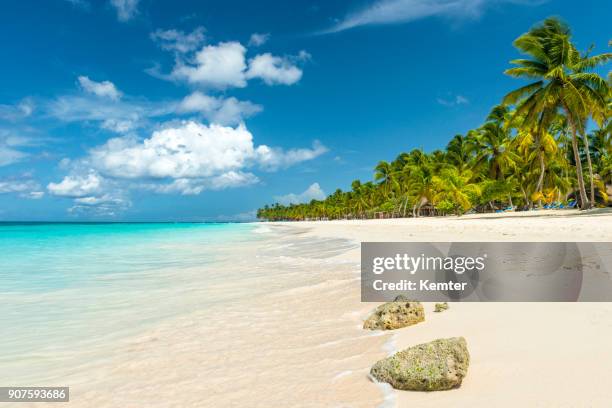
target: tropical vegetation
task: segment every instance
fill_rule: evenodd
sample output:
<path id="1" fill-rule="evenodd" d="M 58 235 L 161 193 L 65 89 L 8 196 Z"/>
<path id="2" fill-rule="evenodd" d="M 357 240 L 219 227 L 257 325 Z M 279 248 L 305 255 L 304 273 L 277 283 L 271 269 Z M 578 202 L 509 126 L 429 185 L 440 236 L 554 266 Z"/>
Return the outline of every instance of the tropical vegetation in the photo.
<path id="1" fill-rule="evenodd" d="M 511 91 L 492 109 L 482 125 L 450 140 L 445 149 L 427 153 L 420 149 L 400 153 L 392 162 L 382 161 L 375 166 L 373 180 L 365 182 L 358 180 L 352 182 L 350 191 L 337 190 L 323 200 L 313 200 L 309 203 L 266 206 L 258 210 L 257 217 L 270 220 L 292 220 L 420 216 L 427 215 L 463 214 L 472 211 L 481 212 L 571 206 L 587 209 L 608 203 L 606 186 L 612 184 L 612 72 L 605 79 L 595 70 L 612 60 L 612 52 L 592 56 L 591 49 L 581 53 L 573 43 L 570 28 L 557 18 L 549 18 L 514 40 L 514 47 L 525 56 L 510 62 L 512 66 L 504 72 L 510 76 L 529 80 L 528 84 Z"/>

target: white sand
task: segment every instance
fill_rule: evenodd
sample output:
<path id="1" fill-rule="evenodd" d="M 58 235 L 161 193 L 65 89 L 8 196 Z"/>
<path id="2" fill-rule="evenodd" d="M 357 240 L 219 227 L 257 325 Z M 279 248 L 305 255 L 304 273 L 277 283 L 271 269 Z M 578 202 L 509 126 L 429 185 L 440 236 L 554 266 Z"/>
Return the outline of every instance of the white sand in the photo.
<path id="1" fill-rule="evenodd" d="M 407 407 L 608 407 L 612 398 L 610 383 L 612 372 L 612 353 L 609 348 L 612 337 L 612 303 L 452 303 L 450 310 L 443 313 L 431 313 L 434 304 L 426 304 L 426 322 L 392 332 L 393 344 L 397 350 L 442 337 L 465 336 L 471 355 L 471 363 L 467 377 L 459 389 L 432 393 L 395 391 L 395 406 Z M 388 220 L 311 222 L 282 224 L 307 230 L 306 235 L 321 237 L 342 237 L 360 241 L 612 241 L 612 212 L 605 210 L 582 212 L 567 210 L 502 214 L 478 215 L 459 217 Z M 359 260 L 359 249 L 340 255 L 348 259 Z"/>

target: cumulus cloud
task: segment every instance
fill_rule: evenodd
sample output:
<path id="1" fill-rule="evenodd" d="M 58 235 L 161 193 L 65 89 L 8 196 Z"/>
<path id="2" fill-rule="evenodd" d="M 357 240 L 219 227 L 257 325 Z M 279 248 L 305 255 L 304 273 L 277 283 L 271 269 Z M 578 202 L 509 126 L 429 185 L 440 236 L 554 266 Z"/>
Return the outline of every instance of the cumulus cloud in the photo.
<path id="1" fill-rule="evenodd" d="M 225 125 L 234 125 L 240 123 L 247 118 L 262 111 L 262 107 L 249 101 L 240 101 L 233 97 L 225 98 L 206 95 L 196 90 L 182 100 L 177 109 L 178 113 L 199 113 L 210 122 Z"/>
<path id="2" fill-rule="evenodd" d="M 250 37 L 248 44 L 249 46 L 253 46 L 258 47 L 263 45 L 268 41 L 270 37 L 270 33 L 253 33 Z"/>
<path id="3" fill-rule="evenodd" d="M 271 170 L 290 166 L 304 161 L 311 160 L 326 152 L 327 148 L 318 142 L 314 144 L 312 149 L 291 149 L 286 151 L 282 149 L 269 147 L 265 145 L 255 146 L 252 135 L 243 124 L 236 127 L 227 127 L 215 124 L 206 125 L 193 121 L 188 121 L 153 132 L 150 138 L 140 141 L 131 137 L 113 138 L 103 145 L 91 150 L 88 157 L 89 163 L 101 173 L 118 178 L 169 178 L 173 179 L 192 178 L 229 177 L 230 171 L 238 171 L 256 165 Z"/>
<path id="4" fill-rule="evenodd" d="M 456 19 L 477 18 L 483 14 L 488 6 L 493 4 L 510 3 L 529 5 L 537 5 L 546 2 L 546 0 L 537 0 L 533 1 L 523 0 L 377 0 L 367 7 L 356 12 L 350 13 L 337 24 L 323 33 L 337 32 L 361 26 L 381 24 L 393 24 L 409 22 L 435 16 L 448 17 Z"/>
<path id="5" fill-rule="evenodd" d="M 229 87 L 246 87 L 246 80 L 244 74 L 247 67 L 245 60 L 246 48 L 237 42 L 223 42 L 216 45 L 209 45 L 204 47 L 195 54 L 194 64 L 188 64 L 183 61 L 179 61 L 170 75 L 174 79 L 184 80 L 190 83 L 207 87 L 223 89 Z"/>
<path id="6" fill-rule="evenodd" d="M 122 94 L 116 87 L 112 82 L 108 81 L 97 82 L 92 80 L 86 76 L 79 76 L 78 81 L 83 90 L 88 93 L 95 95 L 99 97 L 108 98 L 112 100 L 118 100 L 121 98 Z"/>
<path id="7" fill-rule="evenodd" d="M 140 141 L 133 138 L 113 138 L 105 144 L 90 151 L 90 159 L 93 166 L 106 174 L 120 178 L 190 178 L 207 177 L 244 167 L 247 160 L 254 155 L 252 136 L 243 125 L 235 128 L 212 125 L 208 126 L 191 121 L 177 126 L 155 131 L 150 138 Z"/>
<path id="8" fill-rule="evenodd" d="M 94 196 L 102 192 L 103 188 L 103 179 L 97 174 L 93 172 L 83 176 L 77 175 L 65 176 L 62 181 L 58 183 L 49 183 L 47 186 L 48 191 L 53 195 L 62 197 L 77 198 L 81 198 Z"/>
<path id="9" fill-rule="evenodd" d="M 205 31 L 204 27 L 199 26 L 190 33 L 186 33 L 182 31 L 174 29 L 164 30 L 159 29 L 152 33 L 150 38 L 154 41 L 159 43 L 162 49 L 182 53 L 186 53 L 194 51 L 201 46 L 205 39 L 204 33 Z"/>
<path id="10" fill-rule="evenodd" d="M 260 78 L 268 85 L 274 85 L 278 84 L 289 85 L 296 83 L 302 78 L 302 70 L 296 66 L 287 58 L 275 56 L 269 53 L 258 55 L 249 61 L 249 68 L 246 74 L 247 79 Z"/>
<path id="11" fill-rule="evenodd" d="M 277 202 L 283 205 L 296 204 L 303 203 L 307 203 L 314 199 L 317 200 L 321 200 L 325 199 L 326 195 L 324 191 L 321 188 L 319 184 L 315 182 L 309 186 L 306 190 L 299 194 L 291 193 L 286 195 L 273 197 Z"/>
<path id="12" fill-rule="evenodd" d="M 139 0 L 110 0 L 110 4 L 116 9 L 118 21 L 125 22 L 130 20 L 138 14 L 138 8 Z"/>
<path id="13" fill-rule="evenodd" d="M 213 124 L 207 125 L 194 121 L 173 123 L 152 133 L 150 137 L 142 140 L 132 136 L 124 136 L 110 139 L 104 144 L 90 150 L 87 156 L 79 160 L 66 162 L 64 167 L 71 169 L 71 173 L 56 183 L 49 183 L 47 189 L 52 195 L 76 199 L 84 198 L 76 204 L 84 205 L 93 202 L 114 190 L 139 188 L 160 193 L 200 194 L 203 190 L 216 190 L 246 186 L 258 183 L 259 179 L 251 170 L 257 168 L 272 171 L 316 158 L 328 150 L 321 143 L 315 142 L 312 149 L 305 148 L 284 150 L 280 148 L 254 144 L 252 135 L 243 124 L 234 127 L 230 127 Z M 116 193 L 112 197 L 122 196 Z"/>
<path id="14" fill-rule="evenodd" d="M 286 85 L 291 85 L 299 81 L 302 76 L 302 69 L 298 67 L 297 63 L 307 61 L 311 55 L 302 50 L 297 56 L 278 57 L 268 53 L 257 55 L 249 60 L 247 65 L 246 55 L 247 49 L 238 42 L 222 42 L 216 45 L 208 45 L 196 52 L 190 59 L 191 54 L 187 57 L 177 57 L 175 65 L 169 74 L 159 73 L 159 66 L 149 69 L 148 73 L 161 79 L 182 81 L 205 88 L 220 90 L 231 88 L 243 88 L 247 86 L 247 80 L 259 78 L 269 85 L 281 84 Z"/>
<path id="15" fill-rule="evenodd" d="M 113 182 L 105 178 L 96 171 L 91 169 L 84 173 L 82 168 L 76 167 L 58 183 L 48 183 L 47 188 L 48 192 L 54 196 L 72 199 L 73 204 L 67 211 L 74 215 L 84 214 L 98 216 L 113 216 L 125 210 L 131 206 L 131 202 L 126 196 L 125 190 L 119 187 Z"/>

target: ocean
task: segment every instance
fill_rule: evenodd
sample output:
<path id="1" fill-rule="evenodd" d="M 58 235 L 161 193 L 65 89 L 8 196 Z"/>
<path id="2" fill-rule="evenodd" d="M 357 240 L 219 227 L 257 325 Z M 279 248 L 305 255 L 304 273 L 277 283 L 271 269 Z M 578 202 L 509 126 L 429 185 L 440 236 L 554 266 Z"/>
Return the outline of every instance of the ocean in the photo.
<path id="1" fill-rule="evenodd" d="M 359 302 L 359 264 L 343 254 L 358 250 L 358 243 L 344 239 L 309 236 L 307 229 L 265 224 L 96 224 L 0 224 L 0 386 L 70 386 L 70 402 L 56 407 L 139 407 L 299 406 L 305 401 L 318 401 L 325 406 L 375 406 L 382 397 L 375 387 L 363 387 L 371 363 L 384 354 L 385 335 L 362 330 L 362 318 L 371 306 Z"/>
<path id="2" fill-rule="evenodd" d="M 232 280 L 231 269 L 224 269 L 221 277 L 215 264 L 228 257 L 231 246 L 260 238 L 251 224 L 150 223 L 0 223 L 0 325 L 2 333 L 0 337 L 0 384 L 12 384 L 18 381 L 52 379 L 57 368 L 79 357 L 79 352 L 90 354 L 99 346 L 142 330 L 159 322 L 190 311 L 205 308 L 208 304 L 230 300 L 233 294 L 210 290 L 222 280 Z"/>

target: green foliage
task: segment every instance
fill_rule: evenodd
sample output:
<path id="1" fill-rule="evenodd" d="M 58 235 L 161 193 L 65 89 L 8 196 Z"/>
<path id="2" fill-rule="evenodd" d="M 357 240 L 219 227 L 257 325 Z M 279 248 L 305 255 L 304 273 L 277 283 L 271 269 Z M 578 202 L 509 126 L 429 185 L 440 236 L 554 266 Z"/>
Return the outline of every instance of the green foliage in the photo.
<path id="1" fill-rule="evenodd" d="M 489 211 L 511 207 L 525 208 L 540 204 L 566 201 L 571 194 L 579 193 L 583 209 L 595 202 L 595 195 L 605 200 L 606 184 L 612 184 L 612 98 L 611 75 L 607 80 L 590 71 L 612 59 L 612 53 L 597 55 L 579 52 L 571 40 L 571 32 L 568 26 L 557 19 L 549 18 L 516 39 L 513 45 L 527 57 L 510 61 L 516 66 L 505 71 L 507 75 L 532 81 L 507 94 L 500 105 L 494 106 L 481 126 L 451 139 L 445 149 L 427 153 L 419 149 L 401 153 L 391 162 L 381 161 L 375 166 L 373 182 L 352 181 L 350 192 L 338 190 L 324 200 L 301 204 L 265 206 L 257 211 L 258 218 L 273 220 L 289 220 L 396 217 L 451 214 L 460 215 L 470 210 Z M 586 125 L 591 118 L 599 127 L 588 135 Z M 591 186 L 589 199 L 586 193 L 586 184 Z M 583 166 L 589 170 L 585 176 Z"/>

